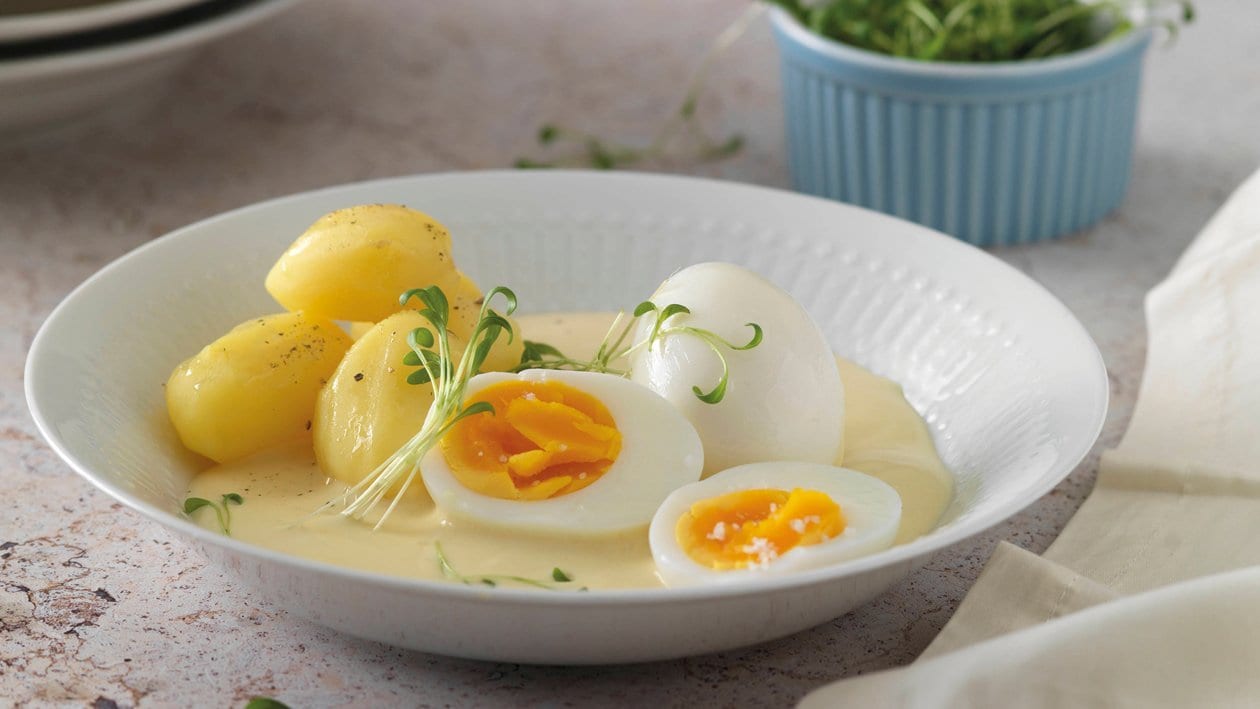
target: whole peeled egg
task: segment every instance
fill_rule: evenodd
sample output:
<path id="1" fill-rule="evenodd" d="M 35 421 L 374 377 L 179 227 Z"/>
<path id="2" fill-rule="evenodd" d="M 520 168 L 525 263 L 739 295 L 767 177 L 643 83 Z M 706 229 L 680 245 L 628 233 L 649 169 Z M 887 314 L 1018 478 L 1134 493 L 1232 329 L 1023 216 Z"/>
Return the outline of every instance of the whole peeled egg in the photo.
<path id="1" fill-rule="evenodd" d="M 630 355 L 631 379 L 657 392 L 676 407 L 696 428 L 704 445 L 705 475 L 738 465 L 764 461 L 797 461 L 832 464 L 840 458 L 843 442 L 844 393 L 835 357 L 818 326 L 793 296 L 756 273 L 731 263 L 705 262 L 682 269 L 662 283 L 650 300 L 660 308 L 677 303 L 691 310 L 671 316 L 666 325 L 685 325 L 714 333 L 735 346 L 748 343 L 753 331 L 747 323 L 756 323 L 764 330 L 762 342 L 748 351 L 719 347 L 730 371 L 724 398 L 713 405 L 697 398 L 693 386 L 709 392 L 722 376 L 722 361 L 705 339 L 685 333 L 668 334 Z M 635 333 L 637 343 L 650 335 L 655 322 L 652 313 L 642 317 Z"/>

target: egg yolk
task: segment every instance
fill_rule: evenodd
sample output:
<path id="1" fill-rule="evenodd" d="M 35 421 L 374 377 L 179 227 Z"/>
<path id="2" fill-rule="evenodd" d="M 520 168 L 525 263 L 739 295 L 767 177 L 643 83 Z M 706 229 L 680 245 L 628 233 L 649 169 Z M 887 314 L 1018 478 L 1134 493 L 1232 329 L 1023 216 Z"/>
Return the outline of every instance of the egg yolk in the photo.
<path id="1" fill-rule="evenodd" d="M 442 440 L 441 447 L 453 476 L 468 489 L 492 497 L 514 500 L 539 500 L 565 495 L 589 486 L 608 470 L 621 450 L 621 435 L 609 411 L 598 399 L 569 385 L 554 381 L 531 382 L 507 381 L 485 387 L 467 402 L 486 401 L 494 407 L 494 415 L 484 414 L 472 415 L 457 422 Z"/>
<path id="2" fill-rule="evenodd" d="M 768 489 L 743 490 L 696 502 L 679 520 L 675 533 L 680 547 L 697 563 L 715 570 L 728 570 L 752 567 L 763 568 L 793 548 L 824 542 L 844 532 L 846 522 L 839 505 L 823 492 L 798 488 L 791 491 Z"/>

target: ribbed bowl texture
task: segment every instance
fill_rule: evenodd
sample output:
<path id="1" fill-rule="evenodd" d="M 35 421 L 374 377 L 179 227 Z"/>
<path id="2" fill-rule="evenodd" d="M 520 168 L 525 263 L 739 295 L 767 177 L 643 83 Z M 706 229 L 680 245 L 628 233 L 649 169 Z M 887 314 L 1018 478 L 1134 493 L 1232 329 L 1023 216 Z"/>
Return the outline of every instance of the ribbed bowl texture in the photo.
<path id="1" fill-rule="evenodd" d="M 1017 512 L 1059 482 L 1092 446 L 1106 411 L 1107 378 L 1094 343 L 1068 311 L 1037 284 L 995 258 L 925 228 L 862 209 L 783 191 L 701 180 L 647 175 L 532 171 L 419 176 L 334 188 L 257 205 L 184 228 L 117 261 L 76 290 L 50 317 L 31 347 L 26 380 L 33 417 L 58 453 L 94 484 L 198 547 L 278 605 L 331 627 L 375 640 L 433 652 L 503 661 L 583 664 L 651 660 L 722 650 L 786 635 L 838 616 L 886 589 L 932 554 Z M 518 293 L 523 311 L 607 310 L 635 306 L 676 269 L 705 260 L 727 260 L 747 266 L 791 291 L 816 318 L 834 350 L 904 384 L 907 397 L 927 421 L 958 489 L 939 529 L 919 540 L 845 565 L 726 588 L 651 589 L 562 594 L 418 581 L 355 571 L 279 554 L 202 529 L 181 516 L 180 503 L 199 465 L 178 444 L 165 414 L 161 384 L 175 365 L 240 321 L 279 310 L 262 287 L 264 274 L 287 245 L 319 216 L 336 208 L 371 202 L 402 203 L 432 213 L 452 230 L 457 263 L 483 286 L 508 285 Z"/>
<path id="2" fill-rule="evenodd" d="M 776 9 L 772 16 L 780 53 L 789 163 L 794 185 L 800 191 L 870 208 L 923 224 L 971 243 L 986 246 L 1021 244 L 1067 235 L 1092 225 L 1121 204 L 1129 180 L 1143 56 L 1151 37 L 1145 30 L 1077 53 L 1043 60 L 989 64 L 923 62 L 887 56 L 833 42 L 809 31 L 786 13 Z"/>

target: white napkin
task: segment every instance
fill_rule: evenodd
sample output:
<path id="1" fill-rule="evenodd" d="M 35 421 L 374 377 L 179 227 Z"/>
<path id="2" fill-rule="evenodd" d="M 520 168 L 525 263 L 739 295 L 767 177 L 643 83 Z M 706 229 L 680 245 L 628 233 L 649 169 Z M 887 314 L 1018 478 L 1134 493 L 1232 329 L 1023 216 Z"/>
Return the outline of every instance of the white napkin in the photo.
<path id="1" fill-rule="evenodd" d="M 1146 301 L 1149 342 L 1146 368 L 1130 428 L 1119 447 L 1104 454 L 1095 490 L 1043 558 L 1006 544 L 1000 546 L 953 618 L 919 660 L 912 666 L 834 683 L 807 696 L 801 706 L 871 705 L 880 706 L 1260 706 L 1260 176 L 1258 172 L 1236 191 Z"/>

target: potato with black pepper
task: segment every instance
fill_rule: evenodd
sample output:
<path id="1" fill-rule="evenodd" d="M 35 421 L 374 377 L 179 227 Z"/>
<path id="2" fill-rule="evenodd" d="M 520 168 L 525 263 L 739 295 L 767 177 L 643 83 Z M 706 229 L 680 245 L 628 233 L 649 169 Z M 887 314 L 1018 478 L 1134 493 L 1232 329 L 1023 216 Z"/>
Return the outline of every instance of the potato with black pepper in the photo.
<path id="1" fill-rule="evenodd" d="M 398 298 L 409 289 L 436 285 L 448 292 L 453 292 L 460 280 L 452 258 L 450 236 L 445 227 L 424 213 L 398 205 L 373 204 L 350 207 L 326 214 L 309 227 L 281 256 L 266 277 L 265 288 L 286 310 L 306 312 L 333 320 L 378 322 L 401 309 Z"/>
<path id="2" fill-rule="evenodd" d="M 302 313 L 283 313 L 254 319 L 242 323 L 175 368 L 167 382 L 165 393 L 169 415 L 182 442 L 189 449 L 217 462 L 231 461 L 302 434 L 310 428 L 314 413 L 316 397 L 351 345 L 351 339 L 331 321 Z"/>
<path id="3" fill-rule="evenodd" d="M 406 377 L 418 368 L 403 365 L 403 358 L 409 351 L 408 334 L 417 327 L 431 328 L 430 322 L 414 310 L 403 310 L 381 321 L 357 339 L 320 393 L 316 405 L 313 429 L 314 450 L 321 470 L 351 485 L 358 483 L 419 431 L 434 400 L 433 389 L 429 384 L 409 384 Z M 450 334 L 451 348 L 457 360 L 466 342 Z M 423 485 L 417 483 L 411 487 L 423 495 Z"/>

